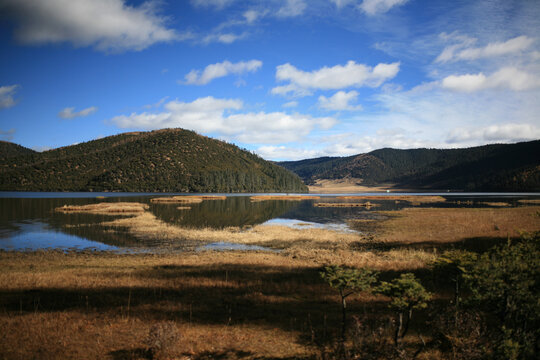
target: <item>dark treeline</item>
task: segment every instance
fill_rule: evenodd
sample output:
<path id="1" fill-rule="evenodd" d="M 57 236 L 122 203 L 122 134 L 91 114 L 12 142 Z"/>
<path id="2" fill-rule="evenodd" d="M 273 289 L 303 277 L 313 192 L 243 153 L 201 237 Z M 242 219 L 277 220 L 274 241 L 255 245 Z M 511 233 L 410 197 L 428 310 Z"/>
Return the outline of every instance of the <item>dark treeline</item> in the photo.
<path id="1" fill-rule="evenodd" d="M 140 192 L 304 192 L 308 190 L 296 175 L 285 169 L 231 144 L 201 136 L 193 132 L 179 129 L 170 129 L 150 132 L 127 133 L 39 153 L 11 143 L 2 143 L 0 159 L 0 190 L 9 191 L 117 191 Z"/>
<path id="2" fill-rule="evenodd" d="M 326 157 L 299 161 L 279 162 L 280 165 L 298 174 L 306 183 L 311 184 L 320 179 L 333 179 L 354 178 L 363 180 L 362 185 L 377 185 L 383 183 L 394 183 L 398 187 L 418 189 L 427 189 L 477 191 L 540 191 L 540 140 L 534 141 L 507 145 L 500 144 L 461 149 L 440 150 L 436 149 L 422 149 L 400 150 L 386 148 L 363 154 L 347 157 Z"/>

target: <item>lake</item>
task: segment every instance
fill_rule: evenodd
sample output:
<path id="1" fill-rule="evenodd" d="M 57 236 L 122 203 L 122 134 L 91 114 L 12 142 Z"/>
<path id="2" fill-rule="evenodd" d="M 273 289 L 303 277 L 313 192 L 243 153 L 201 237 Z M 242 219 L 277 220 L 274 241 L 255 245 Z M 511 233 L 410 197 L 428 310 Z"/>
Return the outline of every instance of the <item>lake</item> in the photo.
<path id="1" fill-rule="evenodd" d="M 371 208 L 359 207 L 315 207 L 314 202 L 358 202 L 358 200 L 339 200 L 337 196 L 356 195 L 440 195 L 446 198 L 446 202 L 413 205 L 423 207 L 489 207 L 496 203 L 507 203 L 512 206 L 522 206 L 517 200 L 526 199 L 540 199 L 540 193 L 461 193 L 424 194 L 420 193 L 362 194 L 323 194 L 320 200 L 291 201 L 287 200 L 272 200 L 252 202 L 250 196 L 255 194 L 213 194 L 228 196 L 223 200 L 204 201 L 197 204 L 189 204 L 191 210 L 177 210 L 178 204 L 158 204 L 150 202 L 151 198 L 183 194 L 117 193 L 72 193 L 0 192 L 0 250 L 36 250 L 40 249 L 138 251 L 153 251 L 162 245 L 158 242 L 145 242 L 121 232 L 108 232 L 103 227 L 94 225 L 115 219 L 115 216 L 80 213 L 67 214 L 53 211 L 64 205 L 83 205 L 104 202 L 138 202 L 148 204 L 150 212 L 164 222 L 190 228 L 220 228 L 233 227 L 244 228 L 260 224 L 275 224 L 300 228 L 311 227 L 319 227 L 348 232 L 347 220 L 356 219 L 380 219 L 381 215 L 376 211 L 385 210 L 398 210 L 406 207 L 413 206 L 412 202 L 383 200 L 369 200 L 377 206 Z M 228 243 L 217 243 L 209 247 L 216 249 L 228 249 Z"/>

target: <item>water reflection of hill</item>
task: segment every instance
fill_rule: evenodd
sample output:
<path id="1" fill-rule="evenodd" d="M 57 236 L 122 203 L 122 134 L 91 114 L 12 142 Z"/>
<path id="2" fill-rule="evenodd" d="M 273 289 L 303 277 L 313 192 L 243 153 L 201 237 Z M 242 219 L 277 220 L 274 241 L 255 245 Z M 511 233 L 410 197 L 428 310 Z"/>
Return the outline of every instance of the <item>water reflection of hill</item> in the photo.
<path id="1" fill-rule="evenodd" d="M 40 222 L 44 223 L 53 230 L 97 242 L 121 247 L 141 245 L 139 241 L 125 233 L 120 233 L 106 232 L 102 227 L 96 226 L 88 226 L 111 220 L 115 217 L 110 216 L 80 213 L 73 213 L 67 214 L 53 211 L 56 207 L 60 207 L 66 204 L 71 205 L 83 205 L 106 201 L 114 202 L 121 201 L 147 201 L 146 198 L 131 197 L 126 199 L 118 198 L 99 199 L 93 198 L 4 198 L 0 199 L 0 228 L 8 230 L 3 232 L 3 237 L 9 237 L 12 233 L 16 233 L 18 229 L 17 223 L 27 223 Z"/>
<path id="2" fill-rule="evenodd" d="M 295 219 L 308 222 L 324 223 L 343 223 L 348 220 L 357 219 L 379 219 L 381 216 L 375 212 L 377 211 L 386 210 L 395 210 L 404 205 L 386 201 L 372 201 L 370 202 L 376 205 L 370 209 L 363 207 L 313 207 L 313 201 L 303 201 L 295 208 L 288 211 L 280 216 L 281 218 L 290 219 Z M 329 198 L 324 200 L 324 202 L 347 202 Z"/>
<path id="3" fill-rule="evenodd" d="M 192 208 L 189 210 L 177 210 L 178 205 L 151 204 L 150 211 L 160 219 L 166 222 L 188 227 L 199 228 L 211 227 L 209 228 L 241 227 L 249 225 L 257 225 L 279 216 L 299 206 L 298 202 L 287 201 L 281 200 L 273 201 L 251 202 L 249 197 L 241 196 L 228 197 L 226 200 L 216 200 L 204 201 L 198 204 L 187 204 Z"/>
<path id="4" fill-rule="evenodd" d="M 335 208 L 313 207 L 314 200 L 295 201 L 275 200 L 271 201 L 251 202 L 248 196 L 230 196 L 225 200 L 210 200 L 197 204 L 190 204 L 191 210 L 177 210 L 178 205 L 166 205 L 150 203 L 151 196 L 110 197 L 105 199 L 91 198 L 71 198 L 61 194 L 62 198 L 0 198 L 0 241 L 9 242 L 14 235 L 24 235 L 29 241 L 33 235 L 24 233 L 30 228 L 21 224 L 45 224 L 43 231 L 45 235 L 50 228 L 51 244 L 58 232 L 109 245 L 124 247 L 159 246 L 163 243 L 150 243 L 139 240 L 122 231 L 115 231 L 95 225 L 115 218 L 115 216 L 75 213 L 67 214 L 54 212 L 54 208 L 65 205 L 82 205 L 103 202 L 111 202 L 132 201 L 150 204 L 150 211 L 163 221 L 181 226 L 199 228 L 210 227 L 214 228 L 237 227 L 260 224 L 274 218 L 296 219 L 301 221 L 321 223 L 342 223 L 352 219 L 380 219 L 383 215 L 376 213 L 382 210 L 396 210 L 412 206 L 409 202 L 382 201 L 374 200 L 369 202 L 380 205 L 370 209 L 362 208 Z M 527 206 L 516 201 L 527 197 L 537 199 L 537 196 L 495 194 L 489 195 L 461 194 L 463 195 L 448 197 L 446 202 L 437 203 L 415 204 L 414 206 L 427 207 L 490 207 L 498 202 L 519 206 Z M 323 202 L 344 201 L 333 197 L 325 197 Z M 354 203 L 359 200 L 349 200 Z"/>
<path id="5" fill-rule="evenodd" d="M 287 201 L 250 202 L 249 197 L 229 197 L 225 200 L 211 201 L 205 201 L 199 204 L 191 204 L 192 210 L 177 210 L 178 205 L 171 205 L 151 204 L 149 196 L 99 199 L 93 198 L 0 198 L 0 238 L 8 238 L 14 234 L 25 232 L 16 224 L 40 222 L 45 224 L 53 230 L 85 239 L 113 246 L 124 247 L 157 246 L 164 244 L 149 243 L 138 239 L 121 230 L 111 231 L 100 226 L 93 226 L 102 222 L 113 220 L 116 216 L 101 215 L 81 213 L 68 213 L 54 212 L 55 208 L 65 205 L 81 205 L 105 202 L 132 201 L 150 204 L 150 211 L 163 221 L 187 227 L 204 228 L 204 227 L 221 228 L 232 226 L 240 227 L 259 224 L 276 217 L 296 207 L 299 203 Z"/>

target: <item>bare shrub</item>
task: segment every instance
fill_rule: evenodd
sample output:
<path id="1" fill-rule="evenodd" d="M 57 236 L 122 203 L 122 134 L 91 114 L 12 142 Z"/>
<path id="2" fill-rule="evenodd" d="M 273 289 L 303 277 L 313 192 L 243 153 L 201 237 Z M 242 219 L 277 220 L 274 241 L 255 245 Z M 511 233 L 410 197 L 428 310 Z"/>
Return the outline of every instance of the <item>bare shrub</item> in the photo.
<path id="1" fill-rule="evenodd" d="M 489 352 L 489 344 L 485 322 L 477 312 L 473 311 L 457 311 L 449 309 L 445 311 L 439 310 L 431 324 L 433 330 L 434 344 L 446 353 L 450 354 L 452 360 L 463 360 L 484 359 Z"/>
<path id="2" fill-rule="evenodd" d="M 175 323 L 171 321 L 164 322 L 160 322 L 153 325 L 150 329 L 144 343 L 147 347 L 150 355 L 152 359 L 161 359 L 169 357 L 173 351 L 181 335 Z"/>

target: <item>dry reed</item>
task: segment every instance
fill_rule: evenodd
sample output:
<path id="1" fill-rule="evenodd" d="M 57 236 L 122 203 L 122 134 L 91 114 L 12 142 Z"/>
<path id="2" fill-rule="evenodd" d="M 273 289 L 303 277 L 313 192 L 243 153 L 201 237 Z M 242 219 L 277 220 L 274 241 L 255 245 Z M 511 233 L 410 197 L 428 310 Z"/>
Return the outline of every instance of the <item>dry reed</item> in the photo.
<path id="1" fill-rule="evenodd" d="M 364 202 L 366 203 L 315 203 L 314 206 L 317 207 L 364 207 L 369 208 L 377 206 L 380 206 L 377 204 L 373 204 L 369 202 Z"/>
<path id="2" fill-rule="evenodd" d="M 200 195 L 202 196 L 197 196 L 205 200 L 226 200 L 227 198 L 227 196 L 215 195 Z"/>
<path id="3" fill-rule="evenodd" d="M 257 195 L 255 196 L 251 196 L 250 198 L 252 202 L 258 201 L 279 200 L 299 201 L 304 200 L 311 200 L 320 199 L 320 197 L 318 196 L 300 195 Z"/>
<path id="4" fill-rule="evenodd" d="M 480 202 L 477 204 L 485 205 L 493 207 L 510 207 L 511 205 L 511 204 L 504 202 Z"/>
<path id="5" fill-rule="evenodd" d="M 370 195 L 368 196 L 340 196 L 336 199 L 361 200 L 381 200 L 404 201 L 420 203 L 429 203 L 444 202 L 447 200 L 441 196 L 407 195 Z"/>
<path id="6" fill-rule="evenodd" d="M 55 211 L 59 212 L 70 213 L 83 213 L 106 214 L 110 214 L 114 215 L 121 214 L 129 214 L 142 213 L 150 207 L 146 204 L 139 203 L 133 202 L 112 202 L 110 203 L 102 203 L 83 205 L 79 206 L 73 205 L 65 205 L 61 207 L 56 208 Z"/>
<path id="7" fill-rule="evenodd" d="M 246 230 L 235 228 L 218 229 L 206 228 L 199 229 L 193 228 L 185 228 L 165 223 L 157 218 L 151 212 L 146 212 L 133 217 L 119 219 L 101 223 L 104 227 L 120 227 L 127 228 L 130 233 L 136 237 L 147 239 L 174 239 L 207 242 L 213 242 L 226 241 L 231 243 L 248 244 L 280 243 L 285 244 L 300 241 L 318 243 L 324 242 L 347 243 L 358 241 L 361 237 L 357 234 L 346 233 L 323 229 L 312 228 L 304 229 L 298 229 L 277 225 L 258 225 Z"/>
<path id="8" fill-rule="evenodd" d="M 527 204 L 540 204 L 540 199 L 522 199 L 517 201 L 520 203 Z"/>
<path id="9" fill-rule="evenodd" d="M 227 196 L 209 195 L 183 195 L 179 196 L 166 197 L 154 198 L 149 201 L 155 203 L 200 203 L 206 200 L 226 200 Z"/>
<path id="10" fill-rule="evenodd" d="M 163 204 L 164 203 L 168 204 L 187 203 L 200 203 L 204 200 L 200 197 L 190 196 L 175 196 L 171 197 L 167 197 L 153 198 L 150 201 L 153 203 L 159 203 Z"/>
<path id="11" fill-rule="evenodd" d="M 388 215 L 389 219 L 376 225 L 375 238 L 379 241 L 395 243 L 412 243 L 433 242 L 437 243 L 454 242 L 472 238 L 495 238 L 518 237 L 522 231 L 530 232 L 540 230 L 540 223 L 535 215 L 540 209 L 537 205 L 530 207 L 504 208 L 452 208 L 448 209 L 436 208 L 409 208 L 398 211 L 381 212 L 381 214 Z"/>

